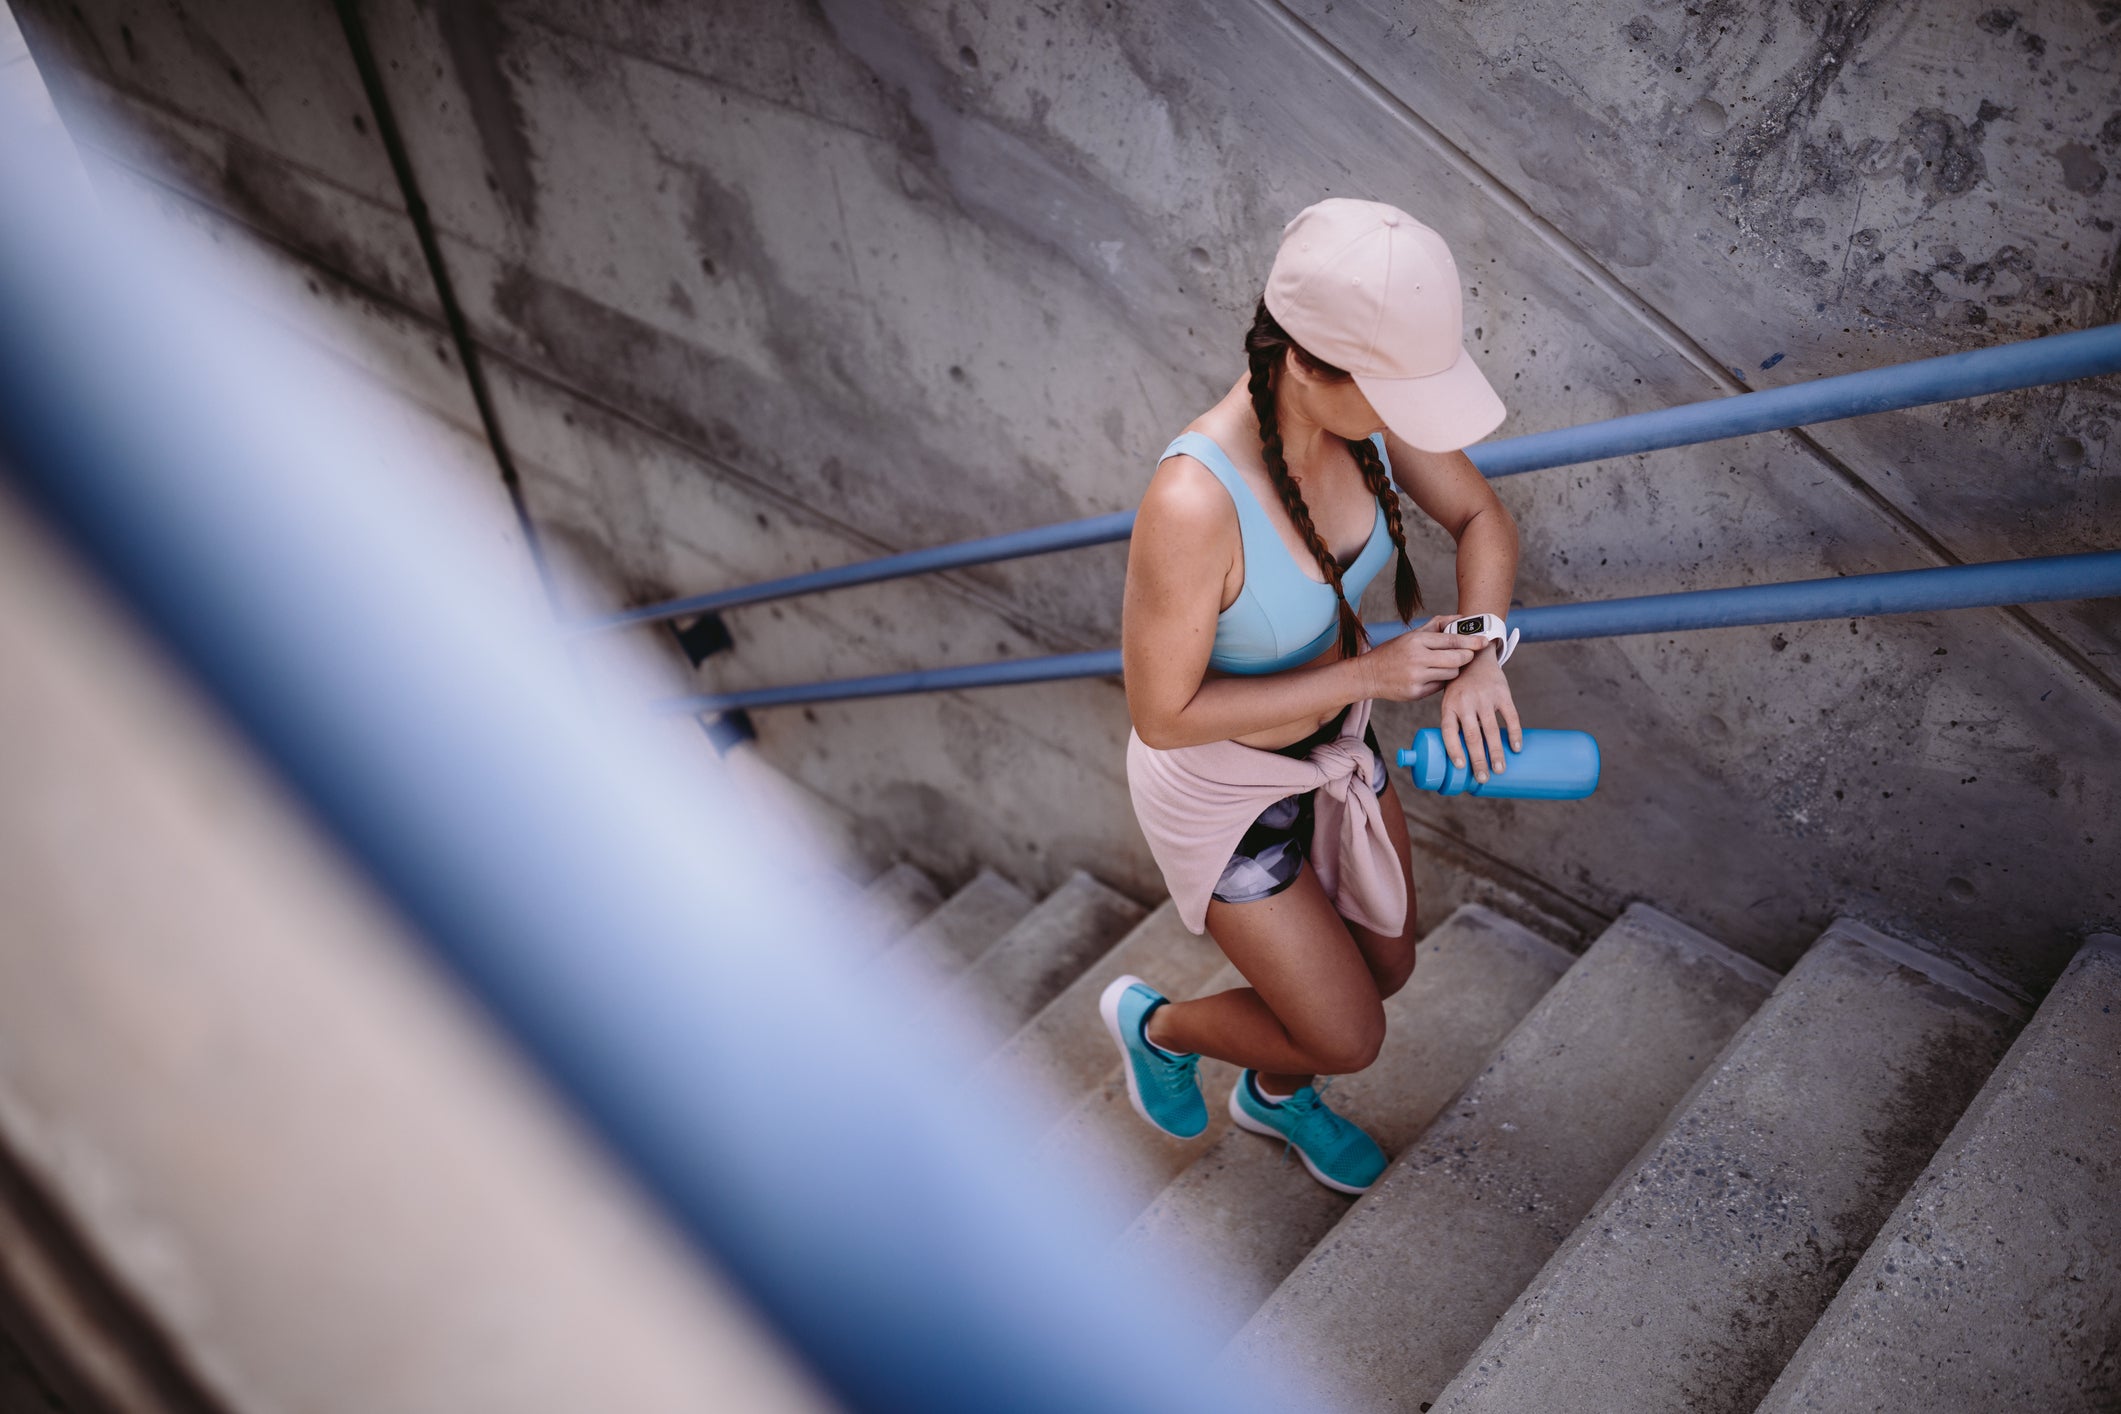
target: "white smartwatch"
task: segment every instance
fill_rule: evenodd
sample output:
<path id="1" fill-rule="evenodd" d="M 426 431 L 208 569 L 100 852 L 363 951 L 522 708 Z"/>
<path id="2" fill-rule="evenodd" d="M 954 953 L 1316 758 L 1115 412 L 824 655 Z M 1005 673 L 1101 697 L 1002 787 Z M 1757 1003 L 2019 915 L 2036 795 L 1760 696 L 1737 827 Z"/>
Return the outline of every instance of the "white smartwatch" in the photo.
<path id="1" fill-rule="evenodd" d="M 1502 616 L 1490 613 L 1482 613 L 1457 618 L 1446 622 L 1442 631 L 1476 640 L 1483 644 L 1491 640 L 1499 645 L 1498 664 L 1505 663 L 1518 643 L 1519 630 L 1507 627 Z"/>

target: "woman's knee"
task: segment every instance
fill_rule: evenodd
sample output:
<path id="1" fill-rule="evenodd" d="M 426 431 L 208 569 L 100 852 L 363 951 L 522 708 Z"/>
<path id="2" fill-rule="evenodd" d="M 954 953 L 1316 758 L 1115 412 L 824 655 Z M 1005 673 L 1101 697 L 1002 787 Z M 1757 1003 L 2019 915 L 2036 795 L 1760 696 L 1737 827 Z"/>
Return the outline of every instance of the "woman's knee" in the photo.
<path id="1" fill-rule="evenodd" d="M 1351 1074 L 1365 1069 L 1376 1060 L 1385 1038 L 1386 1022 L 1381 1005 L 1364 1012 L 1359 1012 L 1308 1033 L 1292 1037 L 1309 1060 L 1313 1070 L 1321 1074 Z"/>

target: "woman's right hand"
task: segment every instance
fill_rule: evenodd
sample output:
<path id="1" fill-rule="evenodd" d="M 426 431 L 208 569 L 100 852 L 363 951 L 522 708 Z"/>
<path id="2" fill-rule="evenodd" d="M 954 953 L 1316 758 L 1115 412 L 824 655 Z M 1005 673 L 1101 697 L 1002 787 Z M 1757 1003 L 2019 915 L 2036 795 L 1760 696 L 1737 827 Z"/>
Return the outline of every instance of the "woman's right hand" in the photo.
<path id="1" fill-rule="evenodd" d="M 1357 660 L 1367 672 L 1366 696 L 1385 700 L 1414 702 L 1443 689 L 1475 655 L 1476 649 L 1438 628 L 1449 616 L 1438 615 L 1363 653 Z"/>

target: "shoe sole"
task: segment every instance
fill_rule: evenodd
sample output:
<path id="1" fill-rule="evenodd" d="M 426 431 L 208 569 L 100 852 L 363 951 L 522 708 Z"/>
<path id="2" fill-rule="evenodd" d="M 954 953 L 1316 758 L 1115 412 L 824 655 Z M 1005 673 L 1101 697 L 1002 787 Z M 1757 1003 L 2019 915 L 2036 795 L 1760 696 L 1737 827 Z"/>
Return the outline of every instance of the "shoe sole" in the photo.
<path id="1" fill-rule="evenodd" d="M 1131 1104 L 1144 1121 L 1161 1132 L 1178 1139 L 1190 1139 L 1205 1131 L 1206 1126 L 1192 1134 L 1185 1134 L 1169 1129 L 1151 1116 L 1140 1094 L 1133 1054 L 1124 1037 L 1118 1013 L 1118 1004 L 1129 986 L 1138 985 L 1148 988 L 1148 984 L 1131 973 L 1117 978 L 1104 989 L 1099 999 L 1099 1009 L 1106 1028 L 1120 1054 L 1127 1093 Z"/>
<path id="2" fill-rule="evenodd" d="M 1247 1081 L 1241 1073 L 1232 1089 L 1228 1105 L 1228 1109 L 1233 1122 L 1244 1129 L 1287 1143 L 1289 1139 L 1283 1132 L 1255 1118 L 1243 1106 L 1238 1092 Z M 1324 1186 L 1348 1195 L 1359 1196 L 1369 1191 L 1370 1186 L 1354 1187 L 1331 1178 L 1319 1170 L 1301 1148 L 1290 1144 L 1291 1148 L 1313 1178 Z"/>

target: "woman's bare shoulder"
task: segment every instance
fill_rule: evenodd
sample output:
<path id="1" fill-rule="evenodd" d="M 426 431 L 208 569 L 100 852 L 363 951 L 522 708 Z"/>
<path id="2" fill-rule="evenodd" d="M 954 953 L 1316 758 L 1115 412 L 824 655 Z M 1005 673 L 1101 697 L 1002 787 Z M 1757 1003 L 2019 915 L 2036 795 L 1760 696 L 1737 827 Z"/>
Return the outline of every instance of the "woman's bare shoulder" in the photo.
<path id="1" fill-rule="evenodd" d="M 1151 478 L 1135 520 L 1128 558 L 1129 591 L 1148 594 L 1159 600 L 1198 598 L 1204 613 L 1221 604 L 1221 589 L 1241 555 L 1241 536 L 1235 507 L 1227 491 L 1205 465 L 1190 455 L 1178 454 L 1162 459 Z"/>
<path id="2" fill-rule="evenodd" d="M 1234 505 L 1220 481 L 1204 463 L 1187 453 L 1175 453 L 1159 462 L 1146 486 L 1141 504 L 1144 515 L 1154 511 L 1160 519 L 1194 530 L 1210 528 L 1223 518 L 1235 523 Z"/>
<path id="3" fill-rule="evenodd" d="M 1206 551 L 1229 557 L 1239 542 L 1239 519 L 1231 493 L 1203 461 L 1181 450 L 1159 460 L 1145 489 L 1137 521 L 1137 539 L 1145 532 L 1161 549 L 1168 536 L 1170 551 L 1186 557 Z M 1225 448 L 1233 435 L 1231 400 L 1237 391 L 1234 385 L 1231 393 L 1186 424 L 1181 433 L 1199 433 Z"/>
<path id="4" fill-rule="evenodd" d="M 1209 468 L 1191 455 L 1180 453 L 1164 458 L 1157 466 L 1144 492 L 1132 537 L 1137 550 L 1164 562 L 1194 567 L 1225 563 L 1233 559 L 1239 540 L 1239 520 L 1230 494 Z"/>

